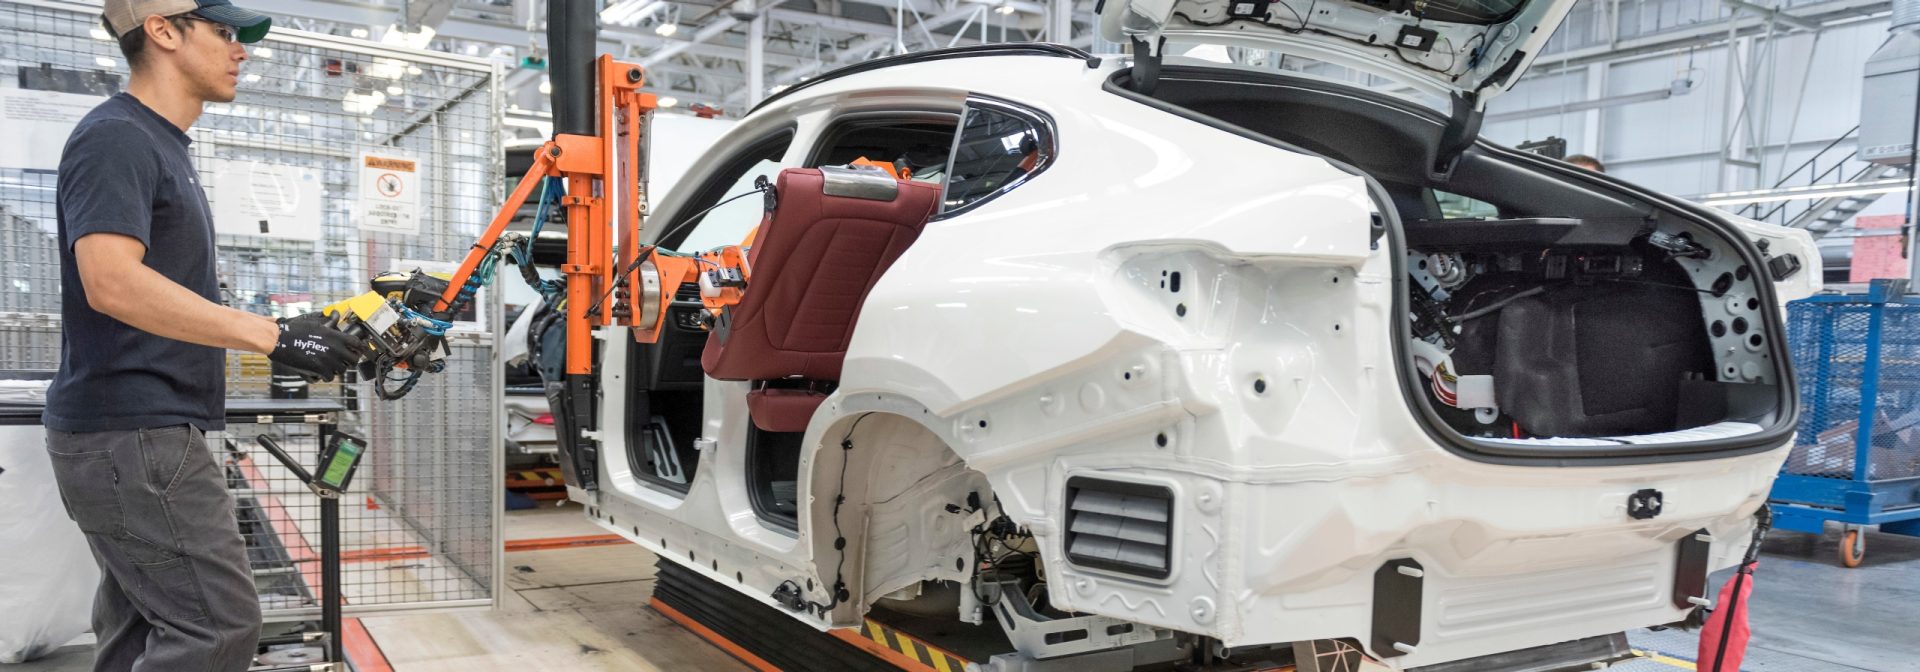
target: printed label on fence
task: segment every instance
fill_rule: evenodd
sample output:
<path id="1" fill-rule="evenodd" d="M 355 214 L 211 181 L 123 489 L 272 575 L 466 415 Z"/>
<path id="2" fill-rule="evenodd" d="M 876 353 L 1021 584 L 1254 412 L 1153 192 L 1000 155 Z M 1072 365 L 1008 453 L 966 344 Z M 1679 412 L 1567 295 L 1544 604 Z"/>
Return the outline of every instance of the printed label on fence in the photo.
<path id="1" fill-rule="evenodd" d="M 107 98 L 101 96 L 9 88 L 0 88 L 0 141 L 8 150 L 0 153 L 0 168 L 55 171 L 66 142 L 78 121 Z"/>
<path id="2" fill-rule="evenodd" d="M 360 157 L 360 192 L 357 211 L 358 225 L 361 230 L 400 233 L 419 233 L 418 211 L 420 182 L 420 166 L 418 160 L 400 155 L 362 153 Z"/>
<path id="3" fill-rule="evenodd" d="M 318 241 L 322 232 L 321 182 L 314 171 L 305 167 L 247 161 L 221 161 L 215 173 L 210 198 L 213 208 L 215 229 L 218 233 L 312 241 Z"/>

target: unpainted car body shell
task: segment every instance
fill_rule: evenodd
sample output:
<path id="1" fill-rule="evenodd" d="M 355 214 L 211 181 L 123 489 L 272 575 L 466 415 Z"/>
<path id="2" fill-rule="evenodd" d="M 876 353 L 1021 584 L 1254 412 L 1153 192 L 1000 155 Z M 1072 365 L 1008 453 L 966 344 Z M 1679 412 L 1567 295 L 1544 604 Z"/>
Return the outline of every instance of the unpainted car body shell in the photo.
<path id="1" fill-rule="evenodd" d="M 863 577 L 851 606 L 798 617 L 818 627 L 857 625 L 861 604 L 927 579 L 965 580 L 972 557 L 964 529 L 977 522 L 940 511 L 986 482 L 1012 519 L 1035 533 L 1054 607 L 1215 637 L 1229 646 L 1347 637 L 1370 642 L 1374 571 L 1393 558 L 1415 558 L 1425 569 L 1420 640 L 1412 654 L 1372 650 L 1398 668 L 1461 659 L 1678 621 L 1687 615 L 1672 597 L 1677 541 L 1704 528 L 1713 535 L 1712 569 L 1736 562 L 1786 446 L 1735 457 L 1608 466 L 1507 466 L 1470 459 L 1441 446 L 1418 424 L 1401 387 L 1395 348 L 1393 241 L 1368 235 L 1377 207 L 1366 180 L 1315 156 L 1284 150 L 1126 99 L 1101 89 L 1118 64 L 1033 56 L 998 56 L 912 63 L 818 83 L 746 117 L 717 152 L 783 126 L 798 129 L 790 157 L 802 156 L 827 119 L 853 109 L 959 107 L 968 96 L 985 96 L 1032 110 L 1052 124 L 1058 154 L 1044 171 L 980 207 L 934 222 L 872 289 L 860 314 L 838 391 L 817 410 L 802 445 L 799 534 L 776 530 L 755 518 L 744 487 L 745 383 L 708 381 L 702 468 L 684 498 L 634 478 L 617 431 L 602 431 L 601 489 L 572 491 L 601 524 L 764 602 L 782 582 L 806 580 L 809 597 L 826 603 L 836 570 Z M 1165 486 L 1174 492 L 1172 572 L 1159 580 L 1074 565 L 1062 550 L 1065 483 L 1079 475 Z M 864 528 L 848 530 L 850 561 L 834 552 L 833 498 L 841 492 L 875 504 Z M 624 348 L 605 350 L 604 426 L 624 423 Z M 855 458 L 839 448 L 852 422 L 871 413 L 881 453 Z M 1625 512 L 1629 494 L 1649 487 L 1667 494 L 1662 515 L 1637 521 Z M 843 456 L 866 478 L 836 483 Z M 670 200 L 655 210 L 668 220 L 687 204 Z"/>

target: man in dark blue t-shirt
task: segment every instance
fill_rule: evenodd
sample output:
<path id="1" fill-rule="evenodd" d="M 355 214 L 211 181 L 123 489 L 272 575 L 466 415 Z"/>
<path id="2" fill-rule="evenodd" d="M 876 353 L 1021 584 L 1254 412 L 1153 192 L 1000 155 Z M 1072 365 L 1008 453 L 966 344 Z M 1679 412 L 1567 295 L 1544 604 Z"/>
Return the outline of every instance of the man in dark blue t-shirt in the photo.
<path id="1" fill-rule="evenodd" d="M 233 101 L 245 48 L 270 30 L 268 18 L 217 0 L 105 0 L 103 21 L 132 67 L 127 91 L 102 103 L 79 122 L 64 148 L 59 170 L 56 211 L 61 239 L 63 351 L 43 416 L 54 473 L 69 515 L 84 532 L 103 574 L 94 605 L 95 670 L 246 670 L 253 657 L 261 615 L 246 553 L 222 474 L 206 448 L 203 432 L 223 428 L 225 349 L 253 351 L 318 378 L 333 378 L 358 361 L 362 343 L 328 327 L 319 313 L 275 320 L 220 305 L 211 214 L 188 153 L 189 129 L 208 101 Z"/>

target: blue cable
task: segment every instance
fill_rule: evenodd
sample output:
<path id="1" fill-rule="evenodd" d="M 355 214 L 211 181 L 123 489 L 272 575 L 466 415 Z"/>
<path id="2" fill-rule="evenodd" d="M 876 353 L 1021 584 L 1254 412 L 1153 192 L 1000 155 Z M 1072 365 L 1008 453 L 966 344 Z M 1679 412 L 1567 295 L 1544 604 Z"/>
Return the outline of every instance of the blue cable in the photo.
<path id="1" fill-rule="evenodd" d="M 516 265 L 528 266 L 532 263 L 530 248 L 543 229 L 547 219 L 548 206 L 559 197 L 564 190 L 564 182 L 558 177 L 548 177 L 542 182 L 540 198 L 531 232 L 524 246 L 516 247 L 512 252 Z M 532 287 L 544 296 L 550 297 L 559 291 L 558 283 L 550 280 L 541 280 Z"/>
<path id="2" fill-rule="evenodd" d="M 430 334 L 438 336 L 442 335 L 453 326 L 450 321 L 436 319 L 401 305 L 400 309 L 403 317 L 410 320 L 418 320 L 426 322 L 422 329 Z"/>

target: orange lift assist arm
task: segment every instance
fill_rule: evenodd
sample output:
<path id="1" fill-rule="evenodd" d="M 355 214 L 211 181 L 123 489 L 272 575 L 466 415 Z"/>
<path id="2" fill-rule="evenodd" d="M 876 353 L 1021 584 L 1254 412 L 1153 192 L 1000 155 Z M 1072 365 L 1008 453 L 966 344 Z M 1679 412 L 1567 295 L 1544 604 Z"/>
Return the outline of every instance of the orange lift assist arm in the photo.
<path id="1" fill-rule="evenodd" d="M 542 181 L 551 176 L 565 179 L 567 193 L 560 202 L 566 209 L 568 252 L 562 270 L 566 278 L 566 374 L 589 374 L 592 366 L 591 334 L 595 327 L 617 324 L 636 327 L 657 338 L 659 316 L 664 314 L 664 304 L 645 309 L 641 325 L 633 324 L 628 288 L 640 287 L 640 269 L 635 268 L 626 287 L 611 293 L 620 270 L 632 268 L 644 215 L 641 188 L 645 175 L 648 121 L 657 104 L 655 95 L 638 91 L 644 83 L 644 68 L 603 55 L 596 60 L 599 133 L 595 136 L 557 134 L 535 152 L 534 162 L 469 251 L 433 308 L 444 312 L 493 249 L 508 224 Z M 620 259 L 613 257 L 617 229 Z M 610 292 L 611 305 L 603 308 L 599 304 Z M 691 274 L 692 262 L 675 271 Z M 675 287 L 687 275 L 673 278 Z"/>
<path id="2" fill-rule="evenodd" d="M 467 282 L 495 249 L 505 229 L 542 181 L 554 176 L 565 180 L 566 190 L 559 203 L 567 209 L 567 258 L 561 269 L 567 280 L 565 374 L 592 374 L 592 330 L 613 324 L 630 327 L 636 342 L 653 343 L 659 339 L 668 310 L 680 285 L 700 280 L 703 268 L 735 270 L 737 285 L 703 288 L 702 304 L 714 315 L 739 301 L 749 267 L 742 245 L 694 254 L 667 253 L 639 242 L 646 211 L 642 186 L 646 180 L 649 122 L 657 104 L 655 95 L 638 91 L 644 83 L 644 68 L 603 55 L 596 59 L 598 136 L 557 134 L 536 151 L 532 165 L 469 251 L 433 307 L 435 313 L 446 311 Z"/>

